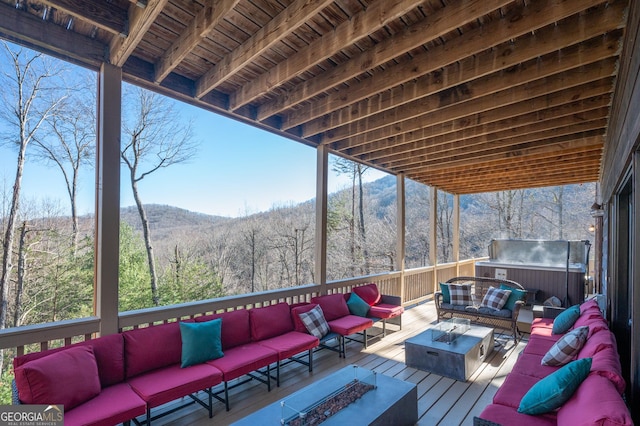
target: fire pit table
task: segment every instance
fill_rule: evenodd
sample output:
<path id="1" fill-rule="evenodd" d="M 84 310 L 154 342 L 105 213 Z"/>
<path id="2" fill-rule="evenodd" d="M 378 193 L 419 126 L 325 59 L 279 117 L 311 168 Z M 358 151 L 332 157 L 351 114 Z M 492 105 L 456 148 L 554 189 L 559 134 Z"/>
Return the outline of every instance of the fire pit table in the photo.
<path id="1" fill-rule="evenodd" d="M 466 381 L 493 350 L 494 341 L 492 328 L 484 327 L 470 324 L 468 320 L 454 318 L 443 322 L 405 341 L 405 362 L 407 366 L 434 373 L 462 381 Z"/>
<path id="2" fill-rule="evenodd" d="M 415 384 L 393 378 L 352 365 L 344 368 L 288 396 L 257 411 L 233 424 L 237 426 L 272 425 L 369 425 L 381 426 L 386 425 L 413 425 L 418 421 L 417 398 L 417 388 Z M 337 405 L 341 407 L 334 410 Z"/>

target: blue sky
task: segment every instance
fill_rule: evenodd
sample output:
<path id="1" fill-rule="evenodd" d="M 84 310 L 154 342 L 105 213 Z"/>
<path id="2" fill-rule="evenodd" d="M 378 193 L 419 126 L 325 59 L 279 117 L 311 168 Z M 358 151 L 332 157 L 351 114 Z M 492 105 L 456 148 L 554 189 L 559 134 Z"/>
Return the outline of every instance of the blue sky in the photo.
<path id="1" fill-rule="evenodd" d="M 157 171 L 143 180 L 139 185 L 141 197 L 144 203 L 168 204 L 193 211 L 216 215 L 236 217 L 267 210 L 271 207 L 306 201 L 315 197 L 316 150 L 305 145 L 204 110 L 182 104 L 179 109 L 184 119 L 193 118 L 195 129 L 195 138 L 200 144 L 197 154 L 189 163 L 179 164 Z M 68 201 L 62 176 L 56 168 L 27 160 L 24 171 L 22 201 L 58 201 L 65 214 L 69 212 Z M 0 146 L 0 190 L 12 188 L 15 176 L 17 154 L 15 149 L 5 144 Z M 79 214 L 94 212 L 94 170 L 87 169 L 81 177 L 79 203 Z M 122 176 L 121 206 L 134 205 L 127 176 L 124 172 Z M 345 187 L 349 180 L 345 177 L 336 177 L 330 172 L 329 184 L 331 192 Z M 381 172 L 370 169 L 365 179 L 370 182 L 385 175 Z"/>

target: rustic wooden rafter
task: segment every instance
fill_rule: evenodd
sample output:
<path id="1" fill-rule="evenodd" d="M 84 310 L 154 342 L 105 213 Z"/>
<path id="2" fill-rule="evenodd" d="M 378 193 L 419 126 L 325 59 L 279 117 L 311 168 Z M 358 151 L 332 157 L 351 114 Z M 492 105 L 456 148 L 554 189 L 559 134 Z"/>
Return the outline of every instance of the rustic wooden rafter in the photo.
<path id="1" fill-rule="evenodd" d="M 239 0 L 207 0 L 203 8 L 194 18 L 180 35 L 165 52 L 155 63 L 155 75 L 154 82 L 159 83 L 190 53 L 191 53 L 202 41 L 222 20 L 235 6 Z"/>
<path id="2" fill-rule="evenodd" d="M 472 0 L 466 1 L 458 0 L 437 12 L 406 28 L 398 38 L 389 39 L 376 45 L 370 50 L 365 51 L 356 57 L 317 77 L 297 85 L 284 96 L 260 106 L 258 112 L 258 119 L 262 120 L 285 110 L 344 82 L 359 75 L 363 72 L 393 59 L 432 40 L 447 34 L 459 25 L 474 21 L 483 15 L 509 3 L 509 0 Z"/>
<path id="3" fill-rule="evenodd" d="M 95 0 L 42 0 L 43 4 L 53 7 L 77 18 L 83 19 L 96 26 L 115 35 L 126 37 L 128 33 L 127 22 L 127 10 L 109 4 L 103 1 Z"/>
<path id="4" fill-rule="evenodd" d="M 110 60 L 110 64 L 122 67 L 126 61 L 136 48 L 153 22 L 167 4 L 168 0 L 148 0 L 146 7 L 141 8 L 133 4 L 129 7 L 129 31 L 127 37 L 114 36 L 109 44 Z"/>
<path id="5" fill-rule="evenodd" d="M 251 82 L 243 86 L 231 95 L 230 104 L 230 109 L 234 110 L 250 102 L 308 70 L 322 61 L 338 53 L 343 47 L 345 41 L 354 44 L 411 10 L 421 4 L 424 0 L 406 0 L 391 2 L 384 0 L 377 0 L 364 10 L 325 35 L 289 57 Z"/>
<path id="6" fill-rule="evenodd" d="M 622 55 L 630 55 L 634 48 L 623 44 L 627 25 L 629 0 L 454 0 L 448 1 L 386 0 L 200 0 L 31 0 L 15 4 L 15 0 L 0 0 L 0 37 L 96 70 L 106 62 L 121 68 L 123 80 L 215 112 L 223 114 L 323 150 L 457 194 L 583 182 L 598 179 L 603 151 L 611 134 L 611 117 Z"/>
<path id="7" fill-rule="evenodd" d="M 200 98 L 237 73 L 241 68 L 261 54 L 263 50 L 268 49 L 303 25 L 310 17 L 314 16 L 334 0 L 318 0 L 314 1 L 302 0 L 295 0 L 292 4 L 275 17 L 239 47 L 235 49 L 201 77 L 196 83 L 196 97 Z"/>
<path id="8" fill-rule="evenodd" d="M 591 57 L 600 57 L 602 50 L 608 51 L 608 56 L 614 56 L 620 34 L 615 37 L 601 36 L 617 28 L 625 9 L 620 5 L 608 8 L 605 12 L 611 19 L 603 19 L 602 14 L 589 14 L 573 17 L 574 25 L 566 27 L 551 26 L 513 41 L 509 41 L 490 50 L 458 61 L 404 84 L 400 85 L 398 76 L 405 74 L 403 68 L 385 70 L 384 78 L 398 84 L 394 88 L 368 97 L 349 106 L 343 106 L 323 117 L 307 121 L 315 115 L 305 115 L 306 109 L 300 109 L 291 113 L 289 122 L 283 124 L 284 128 L 303 125 L 302 135 L 307 136 L 325 132 L 338 126 L 342 126 L 377 113 L 398 107 L 416 99 L 504 70 L 508 70 L 535 59 L 562 55 L 561 60 L 568 65 L 572 62 L 576 65 L 589 61 Z M 415 66 L 422 61 L 433 62 L 428 55 L 421 55 L 410 62 Z M 323 100 L 313 106 L 321 108 L 320 104 Z"/>

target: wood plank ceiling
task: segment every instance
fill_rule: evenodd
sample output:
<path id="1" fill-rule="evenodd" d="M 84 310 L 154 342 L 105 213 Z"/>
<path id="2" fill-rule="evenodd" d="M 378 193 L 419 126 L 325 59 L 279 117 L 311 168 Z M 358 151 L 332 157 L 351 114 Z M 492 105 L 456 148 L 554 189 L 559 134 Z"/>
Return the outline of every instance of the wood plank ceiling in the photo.
<path id="1" fill-rule="evenodd" d="M 459 194 L 598 181 L 602 155 L 626 23 L 627 1 L 575 0 L 163 0 L 0 0 L 0 36 L 85 66 L 97 68 L 103 60 L 122 67 L 125 80 L 275 132 L 313 146 L 326 145 L 333 152 L 452 193 Z"/>

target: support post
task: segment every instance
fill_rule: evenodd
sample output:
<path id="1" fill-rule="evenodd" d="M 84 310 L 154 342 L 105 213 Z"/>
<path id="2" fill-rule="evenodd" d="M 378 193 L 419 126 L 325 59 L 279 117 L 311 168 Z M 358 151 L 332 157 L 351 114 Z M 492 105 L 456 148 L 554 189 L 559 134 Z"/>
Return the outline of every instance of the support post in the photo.
<path id="1" fill-rule="evenodd" d="M 317 164 L 316 187 L 316 218 L 315 241 L 315 281 L 320 287 L 320 294 L 327 294 L 327 278 L 326 274 L 327 268 L 326 264 L 327 260 L 327 202 L 328 198 L 327 194 L 328 178 L 328 149 L 322 145 L 317 146 Z"/>
<path id="2" fill-rule="evenodd" d="M 396 250 L 397 254 L 396 259 L 396 270 L 400 271 L 400 294 L 401 302 L 404 303 L 405 299 L 405 267 L 406 215 L 406 204 L 405 181 L 404 173 L 399 173 L 396 178 L 397 196 L 397 221 L 396 225 L 397 231 L 397 246 Z"/>
<path id="3" fill-rule="evenodd" d="M 437 206 L 438 199 L 437 192 L 437 188 L 433 187 L 430 187 L 430 203 L 431 207 L 430 230 L 430 245 L 429 256 L 430 262 L 433 267 L 433 278 L 434 292 L 438 284 L 437 263 L 437 211 L 438 213 Z"/>
<path id="4" fill-rule="evenodd" d="M 453 260 L 456 265 L 456 276 L 460 276 L 460 267 L 459 263 L 460 259 L 460 202 L 458 194 L 453 194 L 453 235 L 452 250 Z"/>
<path id="5" fill-rule="evenodd" d="M 118 297 L 120 194 L 120 145 L 121 123 L 121 95 L 122 69 L 103 62 L 98 77 L 98 111 L 96 161 L 95 256 L 94 293 L 94 311 L 96 316 L 100 318 L 100 334 L 105 335 L 118 333 Z"/>

